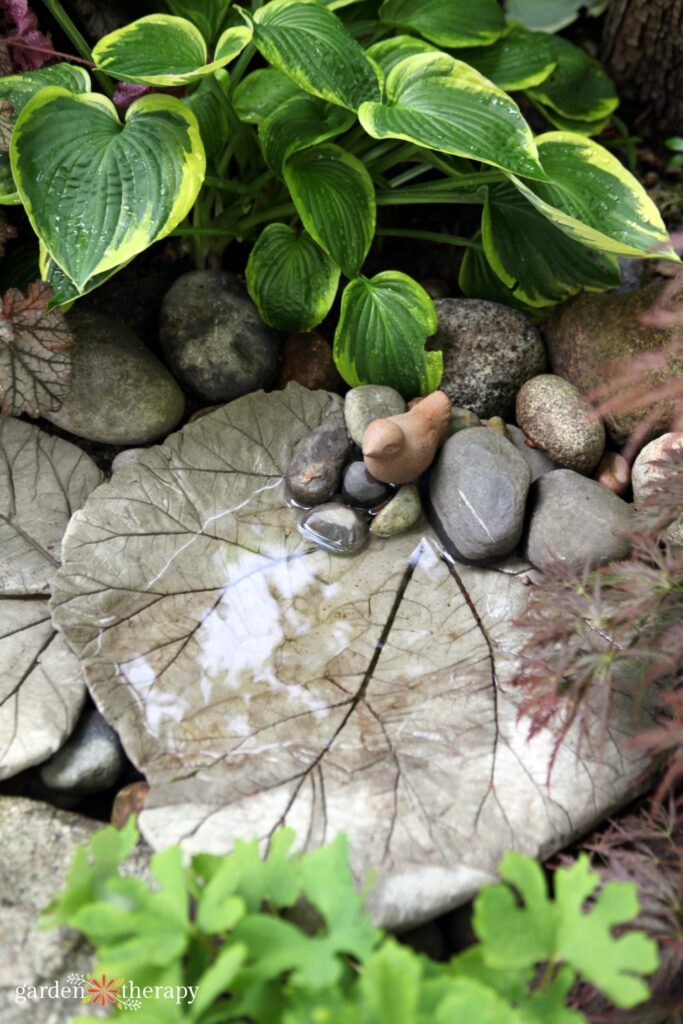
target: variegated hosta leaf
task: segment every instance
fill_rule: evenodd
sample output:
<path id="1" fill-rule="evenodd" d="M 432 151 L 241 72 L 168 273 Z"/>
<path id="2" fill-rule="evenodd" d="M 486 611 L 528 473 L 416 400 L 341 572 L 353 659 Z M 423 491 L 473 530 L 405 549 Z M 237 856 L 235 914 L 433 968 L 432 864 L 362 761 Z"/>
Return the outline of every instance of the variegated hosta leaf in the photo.
<path id="1" fill-rule="evenodd" d="M 447 47 L 486 46 L 505 33 L 505 18 L 497 0 L 384 0 L 380 10 L 380 19 L 387 24 L 416 32 L 437 45 Z"/>
<path id="2" fill-rule="evenodd" d="M 168 5 L 173 14 L 186 19 L 193 23 L 201 31 L 208 46 L 210 46 L 216 38 L 225 22 L 230 0 L 168 0 Z"/>
<path id="3" fill-rule="evenodd" d="M 239 83 L 232 96 L 233 107 L 239 118 L 246 123 L 259 124 L 271 114 L 285 101 L 301 94 L 299 86 L 283 73 L 272 68 L 262 68 L 250 73 Z"/>
<path id="4" fill-rule="evenodd" d="M 529 96 L 547 112 L 547 116 L 559 115 L 563 122 L 570 120 L 601 122 L 608 118 L 618 106 L 619 100 L 613 83 L 598 61 L 588 55 L 583 49 L 560 37 L 550 36 L 545 41 L 555 63 L 555 69 L 542 82 L 529 89 Z"/>
<path id="5" fill-rule="evenodd" d="M 552 49 L 552 37 L 540 32 L 531 32 L 520 26 L 513 26 L 505 35 L 491 46 L 458 50 L 458 58 L 474 67 L 484 76 L 502 89 L 509 91 L 529 88 L 545 81 L 557 66 L 557 59 Z"/>
<path id="6" fill-rule="evenodd" d="M 170 232 L 190 211 L 203 181 L 206 159 L 196 118 L 181 100 L 165 95 L 146 95 L 131 105 L 122 126 L 114 106 L 100 94 L 75 96 L 60 88 L 45 88 L 31 100 L 21 113 L 13 134 L 10 154 L 14 178 L 31 223 L 39 238 L 79 291 L 83 291 L 91 278 L 119 266 Z"/>
<path id="7" fill-rule="evenodd" d="M 282 103 L 259 123 L 258 134 L 261 147 L 266 162 L 276 173 L 281 174 L 285 160 L 294 152 L 335 137 L 348 129 L 354 121 L 353 112 L 302 92 Z"/>
<path id="8" fill-rule="evenodd" d="M 109 75 L 119 80 L 166 87 L 182 85 L 210 74 L 233 60 L 251 40 L 251 30 L 246 24 L 228 28 L 218 40 L 212 61 L 208 61 L 207 47 L 203 35 L 196 26 L 184 18 L 162 14 L 152 14 L 137 20 L 107 35 L 97 43 L 93 50 L 93 59 L 99 67 Z"/>
<path id="9" fill-rule="evenodd" d="M 359 556 L 339 557 L 311 546 L 297 530 L 299 512 L 285 505 L 283 477 L 296 444 L 341 404 L 337 397 L 291 385 L 284 391 L 246 396 L 184 428 L 95 492 L 69 527 L 51 605 L 57 625 L 82 659 L 95 700 L 152 786 L 139 826 L 155 848 L 179 841 L 187 851 L 226 852 L 236 836 L 266 839 L 280 823 L 295 828 L 300 846 L 314 847 L 345 831 L 358 877 L 374 872 L 369 904 L 378 922 L 393 928 L 433 917 L 467 898 L 494 875 L 502 853 L 511 847 L 546 856 L 584 831 L 634 793 L 644 766 L 627 744 L 638 717 L 625 694 L 618 695 L 608 735 L 582 745 L 578 759 L 574 734 L 561 746 L 550 785 L 546 776 L 554 738 L 542 732 L 531 741 L 517 711 L 518 691 L 510 685 L 521 640 L 509 623 L 525 609 L 530 589 L 519 576 L 529 571 L 519 560 L 492 568 L 462 566 L 443 558 L 434 533 L 425 525 L 385 542 L 373 536 Z"/>
<path id="10" fill-rule="evenodd" d="M 8 150 L 14 124 L 25 105 L 41 89 L 50 85 L 59 86 L 75 94 L 90 92 L 91 85 L 89 75 L 83 68 L 65 63 L 60 63 L 36 70 L 14 75 L 0 76 L 0 97 L 3 113 L 3 128 L 2 132 L 3 144 L 0 148 L 0 205 L 16 205 L 21 201 L 16 191 L 12 175 Z M 3 148 L 6 140 L 7 148 Z"/>
<path id="11" fill-rule="evenodd" d="M 658 210 L 641 185 L 612 154 L 591 139 L 570 132 L 551 132 L 536 138 L 540 160 L 547 175 L 547 183 L 523 181 L 512 175 L 511 179 L 526 198 L 560 229 L 584 245 L 616 255 L 677 259 L 669 241 L 669 236 Z"/>
<path id="12" fill-rule="evenodd" d="M 481 161 L 530 178 L 544 178 L 532 134 L 518 107 L 508 95 L 468 65 L 440 52 L 427 52 L 406 58 L 393 67 L 386 80 L 384 102 L 367 102 L 360 107 L 359 118 L 366 131 L 376 139 L 399 138 L 423 147 Z"/>
<path id="13" fill-rule="evenodd" d="M 379 100 L 380 88 L 375 70 L 359 45 L 350 35 L 339 18 L 323 5 L 316 2 L 297 2 L 293 0 L 272 0 L 253 14 L 254 44 L 270 64 L 290 77 L 303 89 L 323 99 L 355 111 L 364 101 Z"/>
<path id="14" fill-rule="evenodd" d="M 24 413 L 36 417 L 42 413 L 59 410 L 70 388 L 71 370 L 70 348 L 73 342 L 73 336 L 61 312 L 48 306 L 52 295 L 52 287 L 44 282 L 34 282 L 29 286 L 27 298 L 18 289 L 10 289 L 4 294 L 0 311 L 0 410 L 3 415 L 19 416 Z"/>

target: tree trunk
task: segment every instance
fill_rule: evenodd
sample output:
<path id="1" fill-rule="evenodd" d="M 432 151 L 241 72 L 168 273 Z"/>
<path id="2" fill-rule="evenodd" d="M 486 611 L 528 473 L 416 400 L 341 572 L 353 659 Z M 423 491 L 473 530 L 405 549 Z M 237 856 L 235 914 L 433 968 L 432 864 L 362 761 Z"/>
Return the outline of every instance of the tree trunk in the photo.
<path id="1" fill-rule="evenodd" d="M 671 133 L 683 135 L 683 0 L 612 0 L 606 18 L 602 43 L 602 60 L 614 80 L 622 98 L 640 103 L 650 112 L 651 120 L 639 126 L 659 135 Z"/>

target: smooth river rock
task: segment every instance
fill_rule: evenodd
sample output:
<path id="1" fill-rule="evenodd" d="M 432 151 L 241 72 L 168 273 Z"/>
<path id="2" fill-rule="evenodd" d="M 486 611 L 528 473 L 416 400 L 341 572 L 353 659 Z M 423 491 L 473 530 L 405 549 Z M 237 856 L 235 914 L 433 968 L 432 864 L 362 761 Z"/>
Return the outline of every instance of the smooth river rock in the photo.
<path id="1" fill-rule="evenodd" d="M 237 278 L 225 271 L 192 271 L 177 279 L 164 298 L 160 320 L 160 339 L 164 353 L 170 367 L 179 380 L 206 402 L 226 402 L 260 388 L 268 389 L 275 384 L 279 365 L 280 336 L 262 322 L 254 304 Z"/>
<path id="2" fill-rule="evenodd" d="M 342 471 L 351 450 L 351 442 L 347 434 L 341 400 L 337 399 L 335 407 L 317 428 L 299 442 L 295 447 L 286 477 L 289 496 L 299 505 L 308 507 L 329 501 L 339 489 Z"/>
<path id="3" fill-rule="evenodd" d="M 388 498 L 392 492 L 391 487 L 373 477 L 367 469 L 363 461 L 353 461 L 344 470 L 342 486 L 342 496 L 348 504 L 363 508 L 372 508 L 380 504 Z"/>
<path id="4" fill-rule="evenodd" d="M 370 530 L 374 536 L 385 538 L 391 537 L 403 533 L 418 522 L 422 514 L 422 508 L 418 488 L 411 484 L 400 488 L 396 494 L 379 512 L 371 522 Z"/>
<path id="5" fill-rule="evenodd" d="M 661 486 L 667 475 L 666 465 L 657 465 L 657 463 L 668 463 L 676 454 L 679 460 L 683 457 L 683 432 L 669 432 L 652 441 L 642 449 L 635 461 L 632 470 L 633 499 L 637 507 L 645 499 L 654 487 Z M 680 516 L 664 531 L 663 538 L 673 544 L 683 544 L 683 509 Z"/>
<path id="6" fill-rule="evenodd" d="M 460 561 L 480 562 L 506 555 L 515 548 L 522 534 L 526 499 L 531 481 L 531 470 L 522 456 L 510 441 L 486 427 L 476 427 L 458 432 L 445 443 L 430 474 L 429 491 L 432 516 L 435 527 L 453 556 Z"/>
<path id="7" fill-rule="evenodd" d="M 332 502 L 320 506 L 306 516 L 302 521 L 299 528 L 303 536 L 325 550 L 341 555 L 354 554 L 362 548 L 367 538 L 369 529 L 367 520 L 355 510 L 340 503 Z"/>
<path id="8" fill-rule="evenodd" d="M 605 446 L 605 429 L 589 403 L 577 388 L 561 377 L 551 374 L 542 374 L 527 381 L 518 392 L 516 403 L 516 418 L 519 425 L 529 439 L 559 466 L 589 475 L 597 466 Z"/>
<path id="9" fill-rule="evenodd" d="M 626 294 L 582 294 L 557 308 L 544 326 L 550 360 L 553 371 L 571 382 L 586 393 L 597 387 L 605 387 L 610 395 L 620 394 L 614 385 L 614 364 L 619 363 L 622 371 L 631 358 L 645 355 L 673 343 L 680 334 L 680 327 L 665 329 L 653 328 L 642 323 L 640 316 L 656 302 L 663 285 L 660 281 Z M 642 420 L 649 418 L 649 438 L 668 427 L 673 411 L 673 399 L 661 399 L 658 394 L 665 384 L 683 375 L 683 360 L 679 358 L 648 369 L 647 373 L 637 370 L 630 384 L 648 384 L 652 389 L 652 399 L 647 405 L 608 414 L 605 419 L 610 433 L 618 443 L 623 443 Z"/>
<path id="10" fill-rule="evenodd" d="M 114 445 L 144 444 L 163 439 L 176 427 L 183 415 L 185 403 L 182 391 L 167 369 L 124 323 L 101 314 L 75 308 L 66 318 L 75 335 L 72 357 L 72 387 L 60 410 L 44 413 L 45 418 L 65 431 L 91 441 Z"/>
<path id="11" fill-rule="evenodd" d="M 523 555 L 541 571 L 558 559 L 577 567 L 587 563 L 597 565 L 627 557 L 630 545 L 624 534 L 631 525 L 631 507 L 609 489 L 596 481 L 570 470 L 558 469 L 541 477 L 534 482 L 530 491 L 526 533 L 523 544 Z"/>
<path id="12" fill-rule="evenodd" d="M 91 708 L 84 712 L 74 732 L 62 749 L 40 766 L 39 773 L 40 780 L 47 789 L 54 792 L 62 801 L 60 806 L 65 806 L 62 798 L 66 796 L 75 804 L 85 795 L 100 792 L 114 785 L 124 769 L 126 761 L 118 736 L 97 710 Z"/>
<path id="13" fill-rule="evenodd" d="M 443 350 L 444 376 L 440 386 L 456 406 L 464 406 L 483 418 L 506 416 L 513 410 L 516 392 L 527 379 L 542 372 L 545 366 L 545 352 L 539 332 L 522 313 L 497 303 L 475 299 L 456 299 L 448 298 L 435 301 L 439 324 L 437 332 L 427 343 L 427 349 Z"/>
<path id="14" fill-rule="evenodd" d="M 406 403 L 400 394 L 393 388 L 383 385 L 364 385 L 353 389 L 346 394 L 344 408 L 347 429 L 353 441 L 360 446 L 367 426 L 375 419 L 380 419 L 400 414 L 406 412 Z"/>
<path id="15" fill-rule="evenodd" d="M 537 448 L 527 445 L 527 436 L 517 425 L 506 423 L 508 436 L 529 466 L 532 476 L 532 482 L 546 473 L 558 468 L 551 458 L 542 451 Z"/>

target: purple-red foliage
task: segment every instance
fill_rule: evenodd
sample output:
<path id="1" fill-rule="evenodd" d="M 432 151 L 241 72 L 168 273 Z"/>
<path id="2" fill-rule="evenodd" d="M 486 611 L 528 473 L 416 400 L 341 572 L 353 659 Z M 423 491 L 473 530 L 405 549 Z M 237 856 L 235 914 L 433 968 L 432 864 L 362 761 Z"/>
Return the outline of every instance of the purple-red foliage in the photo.
<path id="1" fill-rule="evenodd" d="M 0 38 L 0 73 L 5 74 L 37 69 L 55 59 L 51 37 L 40 31 L 37 19 L 28 4 L 28 0 L 0 0 L 0 13 L 3 23 L 4 33 Z"/>

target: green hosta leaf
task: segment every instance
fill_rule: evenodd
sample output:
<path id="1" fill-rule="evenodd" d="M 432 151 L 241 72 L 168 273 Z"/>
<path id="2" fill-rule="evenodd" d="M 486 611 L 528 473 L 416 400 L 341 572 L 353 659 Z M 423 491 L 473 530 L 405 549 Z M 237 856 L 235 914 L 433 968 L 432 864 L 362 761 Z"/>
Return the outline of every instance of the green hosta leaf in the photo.
<path id="1" fill-rule="evenodd" d="M 458 58 L 471 65 L 485 77 L 504 90 L 528 89 L 545 81 L 556 66 L 557 59 L 551 48 L 552 38 L 543 33 L 535 33 L 514 25 L 507 34 L 489 47 L 459 50 Z"/>
<path id="2" fill-rule="evenodd" d="M 408 398 L 430 393 L 439 387 L 443 371 L 443 361 L 441 352 L 425 352 L 425 340 L 437 330 L 437 317 L 432 301 L 424 289 L 410 277 L 400 272 L 385 271 L 370 279 L 360 277 L 348 284 L 343 294 L 340 317 L 334 340 L 334 359 L 342 376 L 351 387 L 372 383 L 389 384 Z"/>
<path id="3" fill-rule="evenodd" d="M 608 882 L 586 912 L 584 902 L 594 894 L 601 877 L 591 869 L 588 857 L 582 854 L 571 867 L 557 870 L 554 876 L 556 897 L 553 902 L 548 896 L 546 880 L 541 867 L 530 858 L 510 851 L 500 864 L 501 877 L 508 883 L 488 887 L 481 892 L 475 903 L 474 928 L 483 945 L 484 958 L 493 967 L 526 967 L 549 959 L 568 963 L 619 1007 L 633 1007 L 649 995 L 648 986 L 636 975 L 652 973 L 658 965 L 656 942 L 639 932 L 632 932 L 615 939 L 612 928 L 633 921 L 639 910 L 636 885 L 630 883 Z M 516 892 L 522 897 L 523 905 L 518 906 Z"/>
<path id="4" fill-rule="evenodd" d="M 84 69 L 67 63 L 60 63 L 44 68 L 19 74 L 0 77 L 0 99 L 12 105 L 11 122 L 15 123 L 20 113 L 31 98 L 41 89 L 50 85 L 58 86 L 76 94 L 90 92 L 91 86 L 90 77 Z M 21 201 L 15 187 L 10 166 L 9 153 L 0 151 L 0 205 L 16 205 Z"/>
<path id="5" fill-rule="evenodd" d="M 348 277 L 354 277 L 362 266 L 373 239 L 376 219 L 375 193 L 372 180 L 362 164 L 353 156 L 337 146 L 328 144 L 302 150 L 288 159 L 284 167 L 284 177 L 300 217 L 307 231 L 341 268 Z"/>
<path id="6" fill-rule="evenodd" d="M 524 196 L 558 227 L 583 244 L 618 255 L 676 258 L 659 212 L 640 184 L 613 155 L 592 140 L 572 133 L 552 132 L 536 138 L 540 160 L 548 178 L 547 182 L 523 182 L 516 178 L 511 178 Z"/>
<path id="7" fill-rule="evenodd" d="M 387 24 L 418 32 L 426 38 L 440 46 L 450 47 L 487 45 L 500 37 L 505 32 L 505 19 L 497 0 L 384 0 L 380 10 L 380 19 Z"/>
<path id="8" fill-rule="evenodd" d="M 468 65 L 445 54 L 434 52 L 407 57 L 393 68 L 386 80 L 386 101 L 364 103 L 359 110 L 359 118 L 366 131 L 375 138 L 397 138 L 443 152 L 479 160 L 524 176 L 541 179 L 545 177 L 538 160 L 533 136 L 518 107 L 511 98 Z"/>
<path id="9" fill-rule="evenodd" d="M 584 0 L 506 0 L 505 6 L 508 18 L 522 23 L 532 29 L 539 29 L 549 33 L 556 32 L 570 24 L 577 18 L 581 10 L 585 8 L 589 14 L 594 15 L 602 13 L 608 4 L 610 0 L 601 0 L 591 3 Z"/>
<path id="10" fill-rule="evenodd" d="M 188 106 L 197 119 L 207 157 L 212 157 L 225 146 L 229 132 L 229 123 L 227 103 L 227 94 L 229 86 L 229 74 L 223 70 L 217 70 L 210 76 L 201 80 L 193 92 L 183 98 L 183 102 Z"/>
<path id="11" fill-rule="evenodd" d="M 224 66 L 237 56 L 250 40 L 251 31 L 247 24 L 229 28 L 220 36 L 212 62 L 208 63 L 206 43 L 199 29 L 185 18 L 162 14 L 152 14 L 137 20 L 103 37 L 93 49 L 93 58 L 97 65 L 110 76 L 124 81 L 161 86 L 178 86 L 207 75 Z"/>
<path id="12" fill-rule="evenodd" d="M 252 249 L 246 268 L 246 277 L 249 293 L 256 304 L 262 319 L 269 325 L 281 331 L 308 331 L 320 323 L 330 310 L 336 294 L 340 275 L 339 269 L 310 236 L 305 233 L 298 235 L 288 226 L 281 224 L 270 224 L 262 233 Z"/>
<path id="13" fill-rule="evenodd" d="M 64 310 L 70 308 L 74 301 L 94 290 L 121 270 L 125 264 L 118 265 L 101 274 L 96 275 L 87 282 L 82 291 L 78 290 L 74 284 L 49 254 L 42 242 L 40 242 L 39 253 L 40 276 L 42 280 L 46 281 L 54 288 L 50 303 L 51 306 L 59 306 Z"/>
<path id="14" fill-rule="evenodd" d="M 16 124 L 10 151 L 13 176 L 33 227 L 50 254 L 81 292 L 92 277 L 119 266 L 171 231 L 186 216 L 195 201 L 205 173 L 205 155 L 196 119 L 181 100 L 165 95 L 146 95 L 130 106 L 123 126 L 114 107 L 104 96 L 89 94 L 74 96 L 63 89 L 51 87 L 41 91 L 26 105 Z"/>
<path id="15" fill-rule="evenodd" d="M 490 187 L 484 210 L 482 224 L 482 236 L 485 253 L 494 271 L 521 301 L 537 307 L 549 306 L 568 298 L 584 289 L 598 291 L 616 287 L 621 279 L 616 257 L 586 247 L 557 228 L 509 183 Z"/>
<path id="16" fill-rule="evenodd" d="M 230 0 L 167 0 L 168 6 L 173 14 L 191 21 L 201 32 L 206 42 L 210 46 L 216 38 L 226 18 Z"/>
<path id="17" fill-rule="evenodd" d="M 539 102 L 528 92 L 527 97 L 534 106 L 549 124 L 558 130 L 589 136 L 599 136 L 610 122 L 610 117 L 597 120 L 583 120 L 576 118 L 563 117 L 551 108 Z"/>
<path id="18" fill-rule="evenodd" d="M 370 46 L 366 51 L 367 56 L 373 60 L 380 68 L 386 80 L 392 69 L 404 59 L 418 54 L 438 52 L 433 45 L 417 37 L 405 35 L 398 35 L 380 41 Z"/>
<path id="19" fill-rule="evenodd" d="M 283 103 L 259 125 L 259 138 L 266 163 L 277 173 L 281 175 L 285 159 L 296 151 L 332 138 L 347 130 L 355 119 L 351 112 L 306 94 L 300 94 Z"/>
<path id="20" fill-rule="evenodd" d="M 459 273 L 459 285 L 464 295 L 470 298 L 484 299 L 517 308 L 529 314 L 534 312 L 528 305 L 517 299 L 511 290 L 500 279 L 491 267 L 483 251 L 475 248 L 467 248 L 464 254 Z M 476 240 L 480 240 L 480 236 L 476 235 Z"/>
<path id="21" fill-rule="evenodd" d="M 613 83 L 600 64 L 581 49 L 561 37 L 548 36 L 546 44 L 549 48 L 556 65 L 551 74 L 540 84 L 528 90 L 530 97 L 563 117 L 597 121 L 606 118 L 617 108 L 619 101 Z"/>
<path id="22" fill-rule="evenodd" d="M 289 77 L 274 69 L 268 68 L 257 70 L 246 76 L 235 89 L 232 100 L 235 111 L 242 122 L 259 124 L 271 114 L 285 101 L 301 94 L 301 90 Z"/>
<path id="23" fill-rule="evenodd" d="M 365 101 L 380 100 L 380 87 L 375 70 L 359 45 L 351 37 L 338 17 L 317 2 L 293 2 L 289 0 L 272 0 L 254 14 L 254 43 L 269 63 L 290 77 L 307 92 L 354 111 Z"/>

